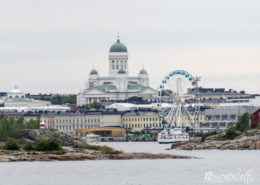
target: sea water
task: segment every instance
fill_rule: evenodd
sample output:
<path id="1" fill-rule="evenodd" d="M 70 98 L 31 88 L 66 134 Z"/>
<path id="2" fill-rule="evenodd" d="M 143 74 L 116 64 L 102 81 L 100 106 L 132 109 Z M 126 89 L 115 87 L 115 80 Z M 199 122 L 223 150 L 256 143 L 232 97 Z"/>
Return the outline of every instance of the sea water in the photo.
<path id="1" fill-rule="evenodd" d="M 160 159 L 152 160 L 148 159 L 142 160 L 107 160 L 85 161 L 73 161 L 41 162 L 12 162 L 0 163 L 0 185 L 175 185 L 184 185 L 221 184 L 227 185 L 238 184 L 245 184 L 260 185 L 260 151 L 255 151 L 241 150 L 237 151 L 225 150 L 203 150 L 189 151 L 167 150 L 171 145 L 161 145 L 154 142 L 123 142 L 121 143 L 101 143 L 126 152 L 168 153 L 173 154 L 186 155 L 199 157 L 199 159 Z"/>

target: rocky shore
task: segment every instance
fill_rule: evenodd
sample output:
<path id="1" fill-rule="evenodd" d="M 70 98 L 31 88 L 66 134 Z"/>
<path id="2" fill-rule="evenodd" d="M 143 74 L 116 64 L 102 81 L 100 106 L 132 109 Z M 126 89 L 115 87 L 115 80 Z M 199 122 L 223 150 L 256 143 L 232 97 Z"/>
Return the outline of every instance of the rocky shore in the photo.
<path id="1" fill-rule="evenodd" d="M 1 150 L 0 152 L 0 162 L 24 161 L 69 161 L 90 160 L 122 160 L 143 159 L 186 159 L 197 158 L 195 157 L 185 156 L 168 154 L 164 154 L 160 153 L 161 154 L 140 153 L 131 153 L 115 154 L 111 154 L 93 153 L 95 152 L 90 153 L 68 152 L 64 154 L 52 154 L 36 153 L 32 154 L 27 152 L 21 152 L 6 154 L 1 154 Z"/>
<path id="2" fill-rule="evenodd" d="M 172 144 L 172 145 L 171 149 L 186 150 L 202 150 L 202 149 L 206 150 L 210 149 L 231 150 L 260 150 L 260 131 L 254 131 L 251 130 L 241 135 L 233 140 L 226 140 L 220 139 L 219 135 L 212 136 L 208 138 L 207 137 L 203 143 L 199 138 L 189 141 L 191 142 L 186 143 L 182 143 Z"/>

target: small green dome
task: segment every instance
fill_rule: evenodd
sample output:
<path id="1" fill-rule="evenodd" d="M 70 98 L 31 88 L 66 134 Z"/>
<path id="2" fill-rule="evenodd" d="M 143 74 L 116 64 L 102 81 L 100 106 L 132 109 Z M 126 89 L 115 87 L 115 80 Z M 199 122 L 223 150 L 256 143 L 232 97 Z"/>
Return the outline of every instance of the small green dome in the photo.
<path id="1" fill-rule="evenodd" d="M 147 75 L 147 71 L 145 69 L 141 69 L 139 73 L 139 75 Z"/>
<path id="2" fill-rule="evenodd" d="M 113 44 L 110 48 L 109 52 L 127 52 L 127 49 L 125 45 L 121 43 L 120 42 L 119 38 L 116 43 Z"/>
<path id="3" fill-rule="evenodd" d="M 118 74 L 125 74 L 125 71 L 122 69 L 121 68 L 118 72 Z"/>
<path id="4" fill-rule="evenodd" d="M 96 69 L 92 69 L 90 73 L 92 75 L 97 75 L 98 73 Z"/>

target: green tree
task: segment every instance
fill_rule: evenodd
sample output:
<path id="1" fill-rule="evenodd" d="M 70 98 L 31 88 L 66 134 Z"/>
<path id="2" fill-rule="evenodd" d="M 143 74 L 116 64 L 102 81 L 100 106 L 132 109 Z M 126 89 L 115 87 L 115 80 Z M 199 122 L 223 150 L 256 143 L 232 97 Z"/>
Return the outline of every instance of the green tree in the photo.
<path id="1" fill-rule="evenodd" d="M 2 114 L 0 117 L 0 140 L 5 140 L 9 137 L 14 138 L 21 138 L 23 134 L 22 134 L 24 129 L 38 129 L 39 127 L 40 120 L 39 118 L 36 120 L 31 120 L 27 122 L 26 123 L 23 117 L 16 119 L 13 117 L 9 118 L 8 116 Z"/>
<path id="2" fill-rule="evenodd" d="M 28 129 L 39 129 L 40 127 L 40 119 L 38 116 L 37 120 L 30 119 L 28 123 L 27 121 L 25 124 L 25 128 Z"/>
<path id="3" fill-rule="evenodd" d="M 76 104 L 76 95 L 71 95 L 65 96 L 57 95 L 51 98 L 51 103 L 54 104 L 58 105 L 67 104 L 67 103 L 70 104 Z"/>
<path id="4" fill-rule="evenodd" d="M 103 105 L 102 104 L 97 102 L 92 102 L 94 103 L 84 105 L 83 108 L 88 109 L 88 110 L 94 108 L 95 109 L 99 109 L 103 107 Z"/>
<path id="5" fill-rule="evenodd" d="M 245 132 L 246 130 L 250 129 L 249 125 L 249 121 L 251 117 L 252 116 L 248 113 L 245 113 L 241 116 L 240 116 L 236 125 L 236 129 L 241 132 Z"/>

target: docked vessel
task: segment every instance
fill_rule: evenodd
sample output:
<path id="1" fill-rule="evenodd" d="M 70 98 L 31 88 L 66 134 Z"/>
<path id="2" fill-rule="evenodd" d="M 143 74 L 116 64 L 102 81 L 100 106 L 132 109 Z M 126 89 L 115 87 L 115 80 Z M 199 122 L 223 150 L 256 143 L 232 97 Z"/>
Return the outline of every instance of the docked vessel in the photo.
<path id="1" fill-rule="evenodd" d="M 173 143 L 182 142 L 187 142 L 189 141 L 189 137 L 188 133 L 187 133 L 181 128 L 165 128 L 165 129 L 161 131 L 158 135 L 158 140 L 157 138 L 158 143 L 163 144 Z"/>
<path id="2" fill-rule="evenodd" d="M 89 144 L 93 144 L 98 143 L 101 141 L 101 137 L 99 135 L 93 134 L 87 134 L 86 137 L 82 137 L 81 140 Z"/>

